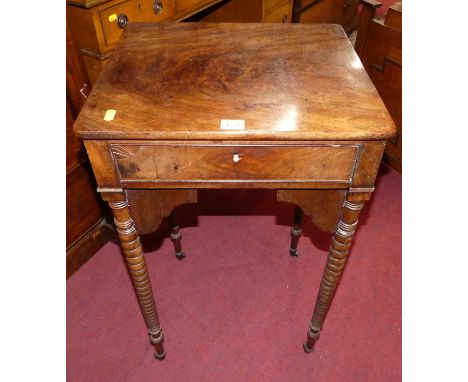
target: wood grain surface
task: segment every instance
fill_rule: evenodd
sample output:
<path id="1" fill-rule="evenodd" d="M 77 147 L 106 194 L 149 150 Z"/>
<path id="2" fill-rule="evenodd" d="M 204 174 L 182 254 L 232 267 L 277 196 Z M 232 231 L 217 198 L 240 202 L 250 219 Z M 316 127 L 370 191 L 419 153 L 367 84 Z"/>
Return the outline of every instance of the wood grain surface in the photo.
<path id="1" fill-rule="evenodd" d="M 342 187 L 350 184 L 358 149 L 358 145 L 243 145 L 209 144 L 195 146 L 180 144 L 140 144 L 127 142 L 120 144 L 111 144 L 111 151 L 119 173 L 122 185 L 136 187 L 143 182 L 152 186 L 163 187 L 167 184 L 177 183 L 181 187 L 196 184 L 207 184 L 210 188 L 215 183 L 223 182 L 223 188 L 230 182 L 232 187 L 247 186 L 259 186 L 259 183 L 294 181 L 303 185 L 312 182 L 327 182 L 331 185 L 338 183 Z"/>
<path id="2" fill-rule="evenodd" d="M 298 140 L 385 139 L 393 136 L 395 129 L 393 122 L 342 28 L 336 25 L 210 23 L 150 24 L 131 23 L 125 31 L 117 48 L 92 91 L 75 125 L 75 131 L 83 138 L 134 139 L 243 139 Z M 222 130 L 219 125 L 222 119 L 245 121 L 245 130 Z M 117 110 L 114 119 L 106 122 L 103 117 L 108 109 Z"/>

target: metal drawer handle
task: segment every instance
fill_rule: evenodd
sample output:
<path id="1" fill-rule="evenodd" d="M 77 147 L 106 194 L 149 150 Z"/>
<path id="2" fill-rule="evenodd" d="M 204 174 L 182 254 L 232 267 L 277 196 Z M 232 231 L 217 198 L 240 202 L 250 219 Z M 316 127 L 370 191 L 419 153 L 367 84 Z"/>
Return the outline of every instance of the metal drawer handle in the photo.
<path id="1" fill-rule="evenodd" d="M 154 13 L 157 15 L 162 13 L 163 9 L 163 5 L 161 1 L 155 1 L 153 7 Z"/>
<path id="2" fill-rule="evenodd" d="M 233 162 L 235 163 L 239 162 L 242 158 L 241 157 L 238 153 L 234 153 L 233 156 Z"/>
<path id="3" fill-rule="evenodd" d="M 117 21 L 117 25 L 122 29 L 125 29 L 127 27 L 128 23 L 128 17 L 124 14 L 120 14 L 118 17 Z"/>

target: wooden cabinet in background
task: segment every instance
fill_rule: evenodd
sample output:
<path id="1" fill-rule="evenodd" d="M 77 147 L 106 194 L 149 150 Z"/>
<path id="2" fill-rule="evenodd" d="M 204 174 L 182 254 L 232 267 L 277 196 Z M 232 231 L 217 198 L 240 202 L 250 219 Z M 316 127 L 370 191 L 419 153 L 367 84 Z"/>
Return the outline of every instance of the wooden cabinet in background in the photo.
<path id="1" fill-rule="evenodd" d="M 180 21 L 223 1 L 221 0 L 98 0 L 67 0 L 67 16 L 73 38 L 81 54 L 92 87 L 96 81 L 100 73 L 105 66 L 120 36 L 129 23 L 136 22 Z"/>
<path id="2" fill-rule="evenodd" d="M 341 25 L 349 33 L 357 27 L 357 13 L 359 4 L 359 0 L 232 0 L 228 1 L 226 0 L 211 8 L 196 20 L 212 22 L 271 22 L 320 23 L 332 23 Z"/>
<path id="3" fill-rule="evenodd" d="M 67 52 L 66 61 L 67 65 L 66 112 L 66 246 L 67 279 L 71 275 L 104 245 L 114 234 L 107 224 L 105 217 L 105 210 L 96 192 L 96 186 L 82 142 L 72 131 L 73 124 L 91 89 L 108 60 L 127 23 L 135 21 L 179 21 L 222 0 L 69 0 L 67 6 L 67 25 L 66 30 Z"/>
<path id="4" fill-rule="evenodd" d="M 375 10 L 383 4 L 373 0 L 362 0 L 363 5 L 356 42 L 355 49 L 394 121 L 397 128 L 397 133 L 387 144 L 384 155 L 384 161 L 401 174 L 402 168 L 402 2 L 397 2 L 387 9 L 387 13 L 384 19 L 375 19 Z"/>
<path id="5" fill-rule="evenodd" d="M 259 22 L 290 23 L 292 19 L 293 0 L 231 0 L 223 3 L 216 6 L 201 18 L 200 21 L 213 22 Z"/>
<path id="6" fill-rule="evenodd" d="M 294 0 L 293 22 L 302 23 L 328 23 L 339 24 L 344 28 L 346 32 L 350 32 L 356 29 L 357 25 L 357 13 L 359 4 L 359 0 Z"/>
<path id="7" fill-rule="evenodd" d="M 67 39 L 66 72 L 67 76 L 66 87 L 66 258 L 67 278 L 71 275 L 108 241 L 113 232 L 108 228 L 103 212 L 102 204 L 96 193 L 96 186 L 82 142 L 72 131 L 73 122 L 84 104 L 90 87 L 79 53 L 75 47 L 67 26 L 66 41 Z"/>

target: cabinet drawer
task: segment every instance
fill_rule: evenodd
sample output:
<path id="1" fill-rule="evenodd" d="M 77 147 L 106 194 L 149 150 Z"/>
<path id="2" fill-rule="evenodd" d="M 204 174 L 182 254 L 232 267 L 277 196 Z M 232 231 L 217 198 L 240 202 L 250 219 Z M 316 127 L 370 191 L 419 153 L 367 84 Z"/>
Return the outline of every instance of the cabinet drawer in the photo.
<path id="1" fill-rule="evenodd" d="M 280 4 L 285 2 L 285 0 L 263 0 L 263 4 L 264 12 L 265 14 L 270 12 Z M 288 2 L 290 1 L 288 0 L 287 0 Z M 291 1 L 292 3 L 292 0 Z"/>
<path id="2" fill-rule="evenodd" d="M 278 2 L 276 0 L 272 7 L 268 8 L 265 7 L 264 13 L 263 22 L 286 23 L 290 23 L 292 16 L 292 1 L 290 0 L 282 1 Z"/>
<path id="3" fill-rule="evenodd" d="M 208 0 L 175 0 L 176 8 L 177 12 L 180 12 L 185 11 L 192 8 L 202 6 L 209 2 Z"/>
<path id="4" fill-rule="evenodd" d="M 108 51 L 119 39 L 125 27 L 119 21 L 119 17 L 123 20 L 127 20 L 128 23 L 135 22 L 159 22 L 175 14 L 175 10 L 173 4 L 173 0 L 127 0 L 98 11 L 99 24 L 96 29 L 100 27 L 103 38 L 101 49 L 103 51 Z"/>
<path id="5" fill-rule="evenodd" d="M 332 182 L 349 185 L 358 149 L 358 145 L 274 145 L 210 144 L 193 146 L 178 144 L 162 144 L 114 143 L 110 145 L 113 158 L 121 180 L 122 185 L 149 184 L 168 185 L 181 184 L 185 182 L 205 184 L 220 182 L 226 185 L 246 187 L 260 183 L 270 184 L 287 181 L 303 183 Z"/>
<path id="6" fill-rule="evenodd" d="M 358 0 L 323 0 L 319 2 L 315 2 L 315 0 L 304 0 L 301 4 L 304 11 L 300 13 L 300 23 L 327 23 L 340 24 L 347 31 L 354 26 L 357 19 L 357 12 L 360 1 Z"/>

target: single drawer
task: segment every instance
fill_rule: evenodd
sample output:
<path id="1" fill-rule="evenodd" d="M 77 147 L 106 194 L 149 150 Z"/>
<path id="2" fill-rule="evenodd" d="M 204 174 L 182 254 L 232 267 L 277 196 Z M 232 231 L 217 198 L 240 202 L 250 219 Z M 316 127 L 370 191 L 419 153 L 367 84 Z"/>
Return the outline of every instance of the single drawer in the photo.
<path id="1" fill-rule="evenodd" d="M 121 180 L 122 185 L 165 185 L 196 183 L 208 185 L 221 182 L 226 186 L 253 187 L 259 183 L 270 184 L 281 182 L 316 183 L 336 183 L 338 187 L 350 183 L 358 150 L 358 145 L 294 145 L 208 144 L 204 145 L 166 144 L 112 143 L 110 146 L 112 155 Z"/>
<path id="2" fill-rule="evenodd" d="M 133 22 L 159 22 L 175 14 L 175 10 L 173 4 L 173 0 L 127 0 L 103 9 L 98 10 L 98 17 L 100 22 L 96 29 L 100 26 L 103 38 L 101 49 L 104 51 L 110 50 L 120 37 L 127 24 Z"/>
<path id="3" fill-rule="evenodd" d="M 292 0 L 281 1 L 275 1 L 273 6 L 269 8 L 265 8 L 264 13 L 263 22 L 286 23 L 290 23 L 292 18 Z"/>

